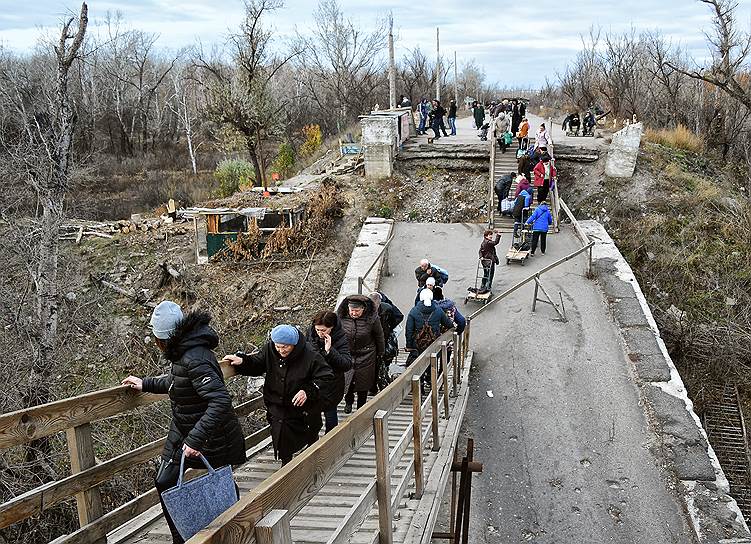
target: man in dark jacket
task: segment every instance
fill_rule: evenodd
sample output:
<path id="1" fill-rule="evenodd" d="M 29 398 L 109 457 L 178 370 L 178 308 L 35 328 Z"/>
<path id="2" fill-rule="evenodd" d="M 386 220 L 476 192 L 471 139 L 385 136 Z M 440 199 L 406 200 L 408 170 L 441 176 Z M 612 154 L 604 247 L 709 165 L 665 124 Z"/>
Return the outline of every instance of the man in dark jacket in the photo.
<path id="1" fill-rule="evenodd" d="M 398 340 L 394 329 L 403 321 L 404 316 L 395 304 L 384 294 L 380 292 L 375 292 L 370 294 L 370 298 L 378 307 L 379 317 L 383 331 L 385 345 L 384 354 L 379 363 L 376 378 L 376 389 L 370 391 L 374 394 L 386 387 L 390 382 L 389 368 L 398 353 Z"/>
<path id="2" fill-rule="evenodd" d="M 448 329 L 453 328 L 453 323 L 444 312 L 433 300 L 433 294 L 431 290 L 426 289 L 421 292 L 420 302 L 411 309 L 407 317 L 405 334 L 406 338 L 406 349 L 410 352 L 405 366 L 410 365 L 430 344 L 429 340 L 434 340 L 440 336 L 442 326 Z M 428 327 L 424 327 L 427 323 Z"/>
<path id="3" fill-rule="evenodd" d="M 494 191 L 498 199 L 498 212 L 501 213 L 502 211 L 501 207 L 503 200 L 507 198 L 509 194 L 513 181 L 514 177 L 513 171 L 512 173 L 502 176 L 497 180 L 494 186 Z"/>
<path id="4" fill-rule="evenodd" d="M 141 378 L 129 376 L 122 383 L 142 392 L 169 395 L 172 411 L 172 418 L 155 483 L 161 497 L 162 492 L 176 485 L 179 476 L 181 455 L 186 455 L 186 467 L 203 468 L 203 463 L 197 458 L 202 454 L 213 467 L 242 464 L 246 460 L 243 434 L 226 388 L 220 367 L 212 350 L 218 345 L 218 335 L 209 327 L 210 315 L 195 311 L 184 316 L 179 306 L 172 301 L 162 301 L 153 311 L 151 323 L 157 346 L 171 363 L 170 371 L 165 376 Z M 178 544 L 183 541 L 162 501 L 163 511 L 174 541 Z"/>
<path id="5" fill-rule="evenodd" d="M 282 460 L 282 466 L 290 462 L 295 452 L 316 441 L 321 425 L 321 404 L 332 387 L 334 375 L 322 356 L 307 342 L 305 336 L 291 325 L 280 325 L 271 330 L 271 339 L 255 354 L 240 353 L 225 356 L 224 360 L 235 366 L 240 374 L 254 376 L 265 375 L 263 394 L 276 457 Z"/>
<path id="6" fill-rule="evenodd" d="M 477 294 L 485 294 L 491 290 L 495 267 L 499 262 L 496 251 L 496 247 L 500 241 L 501 237 L 500 233 L 496 231 L 487 229 L 484 233 L 483 239 L 479 251 L 479 256 L 483 270 L 483 277 L 481 287 Z"/>
<path id="7" fill-rule="evenodd" d="M 357 392 L 357 408 L 363 406 L 367 400 L 368 392 L 375 386 L 378 361 L 382 358 L 385 350 L 385 344 L 383 331 L 379 317 L 379 309 L 377 304 L 369 297 L 360 294 L 347 296 L 336 311 L 344 330 L 349 340 L 350 349 L 353 359 L 354 373 L 345 394 L 345 413 L 351 413 L 354 400 L 355 392 Z"/>
<path id="8" fill-rule="evenodd" d="M 325 428 L 326 434 L 338 425 L 337 407 L 345 392 L 345 373 L 353 369 L 353 362 L 349 347 L 348 339 L 338 317 L 334 312 L 323 310 L 314 315 L 308 334 L 308 340 L 311 344 L 324 358 L 334 373 L 334 381 L 330 397 L 322 404 L 321 408 L 325 416 Z"/>
<path id="9" fill-rule="evenodd" d="M 439 268 L 434 267 L 428 259 L 422 259 L 419 266 L 415 270 L 415 275 L 419 289 L 425 287 L 428 278 L 433 277 L 437 285 L 442 287 L 445 283 L 440 273 Z"/>
<path id="10" fill-rule="evenodd" d="M 456 127 L 457 107 L 455 100 L 451 99 L 449 107 L 447 117 L 449 125 L 451 129 L 450 135 L 453 136 L 457 135 Z"/>

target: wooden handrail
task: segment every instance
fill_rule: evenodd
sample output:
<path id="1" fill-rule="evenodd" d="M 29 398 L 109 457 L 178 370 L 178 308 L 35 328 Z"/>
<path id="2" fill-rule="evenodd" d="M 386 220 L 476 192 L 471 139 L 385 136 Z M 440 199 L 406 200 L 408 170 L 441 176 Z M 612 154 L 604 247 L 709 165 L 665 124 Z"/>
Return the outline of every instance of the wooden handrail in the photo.
<path id="1" fill-rule="evenodd" d="M 160 395 L 138 392 L 127 386 L 121 385 L 68 398 L 0 415 L 0 450 L 23 444 L 79 426 L 125 412 L 165 399 L 167 395 Z M 225 379 L 236 374 L 235 369 L 228 365 L 221 365 Z"/>
<path id="2" fill-rule="evenodd" d="M 451 340 L 453 333 L 452 329 L 442 335 L 410 366 L 373 400 L 367 403 L 345 421 L 288 464 L 278 470 L 216 519 L 206 528 L 189 540 L 189 544 L 216 543 L 255 542 L 254 527 L 265 515 L 275 509 L 285 508 L 294 517 L 373 433 L 373 417 L 377 411 L 383 410 L 390 414 L 410 393 L 412 376 L 420 376 L 430 366 L 430 354 L 440 350 L 441 342 Z"/>

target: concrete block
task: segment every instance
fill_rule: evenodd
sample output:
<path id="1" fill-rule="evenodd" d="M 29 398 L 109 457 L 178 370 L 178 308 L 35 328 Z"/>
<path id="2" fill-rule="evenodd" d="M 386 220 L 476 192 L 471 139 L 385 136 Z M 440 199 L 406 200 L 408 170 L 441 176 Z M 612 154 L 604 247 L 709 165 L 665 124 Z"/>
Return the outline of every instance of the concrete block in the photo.
<path id="1" fill-rule="evenodd" d="M 394 161 L 394 150 L 393 145 L 379 144 L 366 144 L 364 151 L 364 164 L 366 177 L 370 179 L 378 179 L 391 177 L 393 175 Z"/>
<path id="2" fill-rule="evenodd" d="M 643 391 L 648 402 L 664 447 L 662 451 L 673 466 L 678 478 L 684 480 L 715 481 L 716 475 L 707 453 L 708 445 L 695 421 L 688 411 L 684 400 L 669 394 L 654 385 L 645 385 Z"/>
<path id="3" fill-rule="evenodd" d="M 649 323 L 639 301 L 635 298 L 618 298 L 611 301 L 611 306 L 616 322 L 621 328 L 630 327 L 649 327 Z"/>
<path id="4" fill-rule="evenodd" d="M 700 544 L 751 544 L 751 537 L 736 503 L 727 493 L 718 489 L 709 482 L 692 482 L 684 484 L 685 488 L 684 492 L 689 502 L 692 521 L 695 527 Z"/>
<path id="5" fill-rule="evenodd" d="M 651 355 L 663 357 L 662 351 L 655 335 L 651 328 L 643 328 L 639 327 L 622 330 L 628 353 L 636 353 L 644 356 Z"/>
<path id="6" fill-rule="evenodd" d="M 662 355 L 644 355 L 636 353 L 629 353 L 628 356 L 634 365 L 638 377 L 645 382 L 668 382 L 671 378 L 671 372 L 667 362 Z"/>
<path id="7" fill-rule="evenodd" d="M 633 176 L 636 165 L 642 132 L 642 126 L 640 122 L 627 127 L 615 133 L 609 148 L 607 161 L 605 171 L 606 176 L 616 178 L 629 178 Z"/>

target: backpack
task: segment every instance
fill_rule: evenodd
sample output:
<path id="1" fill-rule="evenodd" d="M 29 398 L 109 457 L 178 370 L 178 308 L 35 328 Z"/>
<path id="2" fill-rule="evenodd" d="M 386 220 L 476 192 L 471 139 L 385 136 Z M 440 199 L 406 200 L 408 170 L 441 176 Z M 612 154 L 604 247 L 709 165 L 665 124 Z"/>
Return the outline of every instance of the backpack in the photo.
<path id="1" fill-rule="evenodd" d="M 510 145 L 513 141 L 513 136 L 511 132 L 505 132 L 503 136 L 505 145 Z"/>
<path id="2" fill-rule="evenodd" d="M 437 272 L 440 278 L 442 284 L 444 284 L 449 281 L 449 276 L 448 272 L 444 269 L 438 266 L 431 263 L 431 267 Z"/>
<path id="3" fill-rule="evenodd" d="M 424 323 L 415 336 L 415 344 L 419 352 L 423 352 L 435 341 L 437 337 L 432 328 L 430 322 L 436 310 L 435 310 Z"/>

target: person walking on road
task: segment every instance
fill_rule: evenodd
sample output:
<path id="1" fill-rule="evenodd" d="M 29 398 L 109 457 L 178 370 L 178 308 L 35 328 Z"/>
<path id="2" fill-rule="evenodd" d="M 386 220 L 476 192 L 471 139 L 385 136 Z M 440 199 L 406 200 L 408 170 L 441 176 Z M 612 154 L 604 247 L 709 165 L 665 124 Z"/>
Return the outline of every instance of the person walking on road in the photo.
<path id="1" fill-rule="evenodd" d="M 437 126 L 440 130 L 444 137 L 448 137 L 444 120 L 444 116 L 446 115 L 446 109 L 441 105 L 440 101 L 436 99 L 434 102 L 434 122 L 437 121 Z M 436 137 L 438 137 L 438 132 L 436 132 Z"/>
<path id="2" fill-rule="evenodd" d="M 534 185 L 537 190 L 538 199 L 547 200 L 550 189 L 554 188 L 557 174 L 555 167 L 551 161 L 551 157 L 547 154 L 543 154 L 540 161 L 535 167 L 533 171 L 534 179 Z"/>
<path id="3" fill-rule="evenodd" d="M 345 400 L 345 413 L 351 413 L 356 396 L 356 407 L 360 408 L 366 403 L 369 391 L 375 387 L 377 366 L 385 351 L 385 341 L 377 304 L 370 298 L 364 295 L 350 295 L 343 300 L 336 312 L 349 341 L 350 351 L 353 357 L 354 373 L 346 389 Z"/>
<path id="4" fill-rule="evenodd" d="M 418 289 L 425 287 L 428 278 L 434 278 L 435 284 L 442 287 L 448 280 L 448 273 L 442 268 L 433 264 L 427 259 L 422 259 L 419 266 L 415 270 L 415 276 L 417 281 Z"/>
<path id="5" fill-rule="evenodd" d="M 226 355 L 223 360 L 234 366 L 240 374 L 250 376 L 265 375 L 263 390 L 264 403 L 267 410 L 267 419 L 270 426 L 275 455 L 285 465 L 291 461 L 294 454 L 317 440 L 322 425 L 321 418 L 322 405 L 326 405 L 334 384 L 334 373 L 323 357 L 297 328 L 291 325 L 283 324 L 272 328 L 271 337 L 258 352 L 251 354 L 239 352 L 233 355 Z"/>
<path id="6" fill-rule="evenodd" d="M 161 493 L 175 486 L 180 475 L 181 456 L 186 455 L 186 468 L 205 468 L 198 458 L 202 456 L 214 467 L 243 464 L 246 460 L 243 434 L 226 387 L 221 369 L 212 350 L 217 347 L 219 339 L 216 333 L 209 325 L 211 318 L 207 313 L 191 312 L 184 316 L 179 305 L 171 301 L 163 301 L 154 308 L 150 322 L 156 345 L 172 366 L 165 376 L 141 378 L 129 375 L 121 383 L 142 392 L 169 395 L 172 414 L 168 435 L 162 451 L 160 464 L 155 480 L 155 487 L 159 493 L 162 507 L 174 544 L 180 544 L 184 542 L 161 498 Z"/>
<path id="7" fill-rule="evenodd" d="M 532 238 L 530 256 L 534 256 L 536 250 L 539 242 L 541 253 L 544 255 L 546 251 L 546 240 L 548 231 L 550 226 L 553 222 L 552 215 L 545 201 L 538 196 L 538 204 L 531 216 L 527 219 L 526 224 L 532 224 Z"/>
<path id="8" fill-rule="evenodd" d="M 511 131 L 514 135 L 518 132 L 522 119 L 519 108 L 519 103 L 518 99 L 513 99 L 512 102 Z"/>
<path id="9" fill-rule="evenodd" d="M 431 106 L 427 99 L 428 98 L 423 97 L 417 107 L 417 111 L 419 116 L 419 124 L 417 130 L 417 135 L 423 135 L 426 133 L 427 125 L 429 119 L 429 115 L 431 110 Z"/>
<path id="10" fill-rule="evenodd" d="M 348 339 L 337 315 L 333 311 L 321 310 L 313 316 L 312 323 L 308 332 L 307 338 L 310 343 L 332 369 L 334 376 L 330 394 L 322 404 L 321 408 L 325 418 L 325 432 L 327 433 L 338 425 L 337 407 L 343 398 L 345 391 L 345 373 L 353 369 L 353 361 L 350 352 Z"/>
<path id="11" fill-rule="evenodd" d="M 450 136 L 457 136 L 456 122 L 457 112 L 457 106 L 455 100 L 450 101 L 447 118 L 451 131 Z"/>
<path id="12" fill-rule="evenodd" d="M 473 115 L 475 126 L 478 130 L 482 128 L 485 118 L 485 110 L 483 106 L 479 102 L 475 101 L 473 104 Z"/>
<path id="13" fill-rule="evenodd" d="M 441 287 L 436 287 L 433 291 L 433 299 L 437 306 L 443 310 L 446 315 L 454 324 L 455 329 L 458 334 L 462 334 L 466 327 L 466 319 L 460 311 L 453 300 L 444 297 Z M 442 326 L 442 333 L 444 331 Z"/>
<path id="14" fill-rule="evenodd" d="M 476 294 L 484 294 L 491 291 L 495 268 L 499 261 L 496 250 L 496 247 L 500 241 L 501 237 L 500 233 L 496 231 L 488 229 L 484 233 L 482 242 L 479 251 L 479 256 L 483 270 L 483 277 L 480 290 Z"/>

